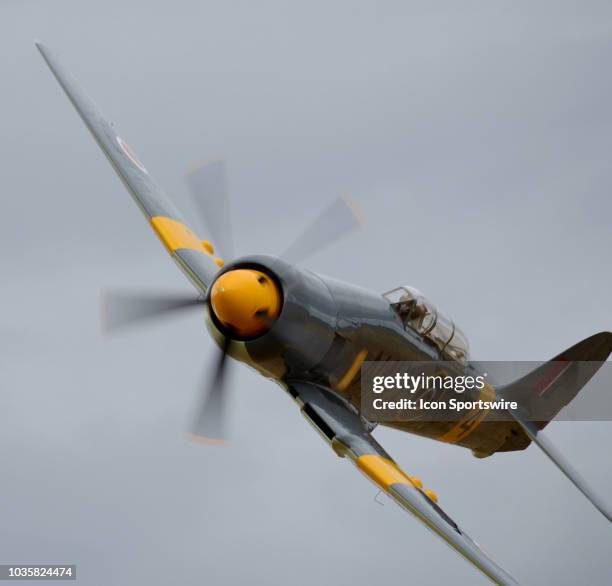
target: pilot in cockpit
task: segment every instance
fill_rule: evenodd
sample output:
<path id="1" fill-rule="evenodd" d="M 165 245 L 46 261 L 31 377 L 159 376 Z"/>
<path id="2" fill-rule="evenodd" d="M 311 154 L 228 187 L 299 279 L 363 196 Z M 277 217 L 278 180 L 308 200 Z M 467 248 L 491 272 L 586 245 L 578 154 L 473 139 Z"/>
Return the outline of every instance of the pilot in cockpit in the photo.
<path id="1" fill-rule="evenodd" d="M 427 313 L 427 309 L 423 303 L 421 303 L 410 294 L 404 294 L 402 296 L 397 304 L 398 313 L 404 324 L 409 325 L 418 331 L 423 319 Z"/>
<path id="2" fill-rule="evenodd" d="M 422 336 L 424 340 L 444 352 L 453 359 L 463 363 L 467 362 L 469 354 L 469 346 L 466 336 L 454 323 L 451 319 L 437 311 L 434 305 L 429 302 L 420 291 L 412 287 L 399 287 L 384 294 L 385 298 L 401 320 L 404 326 L 413 330 Z"/>

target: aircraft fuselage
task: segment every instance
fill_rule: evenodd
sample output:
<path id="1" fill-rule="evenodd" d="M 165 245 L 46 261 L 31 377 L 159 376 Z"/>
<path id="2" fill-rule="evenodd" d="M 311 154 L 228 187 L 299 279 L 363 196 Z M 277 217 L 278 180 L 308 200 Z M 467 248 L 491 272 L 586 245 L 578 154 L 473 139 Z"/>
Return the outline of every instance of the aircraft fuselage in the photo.
<path id="1" fill-rule="evenodd" d="M 233 357 L 248 364 L 287 389 L 286 381 L 299 380 L 317 383 L 330 389 L 360 412 L 361 408 L 361 390 L 360 367 L 365 360 L 381 362 L 398 361 L 448 361 L 452 360 L 418 333 L 406 327 L 382 294 L 298 268 L 280 259 L 263 255 L 240 259 L 227 265 L 220 274 L 236 268 L 253 268 L 265 272 L 276 280 L 283 293 L 283 305 L 279 317 L 265 334 L 254 339 L 235 342 L 229 352 Z M 485 456 L 500 450 L 524 449 L 530 442 L 512 421 L 488 421 L 486 413 L 472 413 L 457 421 L 434 421 L 419 418 L 416 412 L 414 419 L 381 424 L 408 432 L 470 448 L 479 456 Z M 213 336 L 220 344 L 224 330 L 209 310 L 207 322 Z M 472 363 L 457 364 L 457 371 L 476 376 L 480 373 Z M 465 392 L 465 399 L 478 399 L 479 390 Z"/>

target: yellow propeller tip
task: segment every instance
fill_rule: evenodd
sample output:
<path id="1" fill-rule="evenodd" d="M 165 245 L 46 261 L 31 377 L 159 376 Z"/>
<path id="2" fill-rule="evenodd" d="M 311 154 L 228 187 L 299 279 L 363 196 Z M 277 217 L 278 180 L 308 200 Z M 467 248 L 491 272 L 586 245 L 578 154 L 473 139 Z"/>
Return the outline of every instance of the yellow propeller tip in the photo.
<path id="1" fill-rule="evenodd" d="M 347 206 L 351 211 L 359 225 L 364 226 L 366 222 L 366 218 L 365 214 L 358 204 L 350 197 L 346 194 L 342 194 L 341 197 L 344 201 Z"/>
<path id="2" fill-rule="evenodd" d="M 216 438 L 211 438 L 203 436 L 198 435 L 190 432 L 185 434 L 189 441 L 202 445 L 209 445 L 222 447 L 226 447 L 229 445 L 227 441 L 222 439 Z"/>
<path id="3" fill-rule="evenodd" d="M 224 164 L 225 160 L 223 156 L 213 156 L 213 157 L 199 161 L 191 165 L 186 169 L 185 174 L 190 175 L 198 171 L 204 167 L 211 165 L 220 163 Z"/>

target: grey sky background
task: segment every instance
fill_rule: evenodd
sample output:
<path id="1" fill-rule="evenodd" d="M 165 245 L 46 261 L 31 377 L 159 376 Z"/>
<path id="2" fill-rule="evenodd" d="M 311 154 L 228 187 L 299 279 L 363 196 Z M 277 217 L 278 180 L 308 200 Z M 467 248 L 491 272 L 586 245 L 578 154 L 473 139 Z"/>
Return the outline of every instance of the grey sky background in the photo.
<path id="1" fill-rule="evenodd" d="M 376 489 L 324 445 L 280 389 L 241 367 L 233 372 L 231 447 L 222 451 L 193 445 L 182 436 L 213 347 L 196 315 L 109 340 L 99 334 L 98 305 L 101 286 L 189 289 L 190 285 L 170 261 L 36 52 L 32 39 L 39 38 L 56 51 L 180 207 L 186 196 L 184 172 L 192 163 L 218 155 L 227 157 L 238 253 L 279 252 L 337 193 L 349 192 L 368 216 L 366 229 L 303 263 L 309 268 L 382 291 L 404 284 L 416 285 L 467 331 L 475 359 L 544 360 L 592 333 L 611 328 L 610 294 L 612 98 L 612 6 L 607 2 L 184 2 L 4 0 L 0 4 L 0 28 L 2 212 L 0 216 L 0 334 L 0 558 L 4 561 L 77 562 L 80 584 L 338 584 L 485 584 L 486 580 L 393 503 L 375 504 Z M 525 584 L 608 584 L 612 578 L 611 527 L 535 448 L 478 461 L 467 451 L 381 428 L 375 435 L 407 471 L 438 492 L 441 505 L 507 569 Z M 612 423 L 555 423 L 546 432 L 603 495 L 610 494 Z"/>

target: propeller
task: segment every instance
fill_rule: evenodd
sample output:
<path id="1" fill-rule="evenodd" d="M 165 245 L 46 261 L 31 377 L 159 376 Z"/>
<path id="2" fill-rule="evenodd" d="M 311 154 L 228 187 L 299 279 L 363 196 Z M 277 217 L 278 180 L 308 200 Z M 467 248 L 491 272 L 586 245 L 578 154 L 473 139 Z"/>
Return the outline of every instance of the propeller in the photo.
<path id="1" fill-rule="evenodd" d="M 135 327 L 147 325 L 181 314 L 188 310 L 196 308 L 201 309 L 205 301 L 201 298 L 196 298 L 186 293 L 157 293 L 109 289 L 104 289 L 101 295 L 101 326 L 103 332 L 111 334 Z M 225 394 L 227 364 L 227 354 L 232 342 L 231 338 L 225 337 L 220 351 L 214 364 L 212 377 L 206 376 L 202 385 L 206 393 L 200 401 L 189 436 L 192 440 L 204 443 L 217 444 L 225 444 L 224 426 Z"/>
<path id="2" fill-rule="evenodd" d="M 211 372 L 205 372 L 199 403 L 188 437 L 200 443 L 225 445 L 225 432 L 228 356 L 233 342 L 231 332 L 243 338 L 245 332 L 229 324 L 240 322 L 240 326 L 254 333 L 272 326 L 280 307 L 279 294 L 267 276 L 254 270 L 234 270 L 224 273 L 213 285 L 210 297 L 214 312 L 226 327 L 226 335 Z M 139 326 L 149 325 L 203 306 L 207 301 L 184 293 L 157 293 L 133 291 L 106 290 L 102 292 L 101 317 L 103 332 L 113 333 Z M 225 163 L 222 159 L 195 166 L 186 176 L 194 205 L 207 224 L 208 234 L 226 258 L 233 258 L 233 246 Z M 317 216 L 286 250 L 281 257 L 290 262 L 297 262 L 325 248 L 363 223 L 363 218 L 356 206 L 348 197 L 342 196 L 335 200 Z M 215 304 L 215 288 L 222 293 Z M 255 314 L 249 303 L 257 304 Z M 222 317 L 227 314 L 227 323 Z"/>
<path id="3" fill-rule="evenodd" d="M 103 333 L 114 333 L 125 329 L 144 325 L 183 313 L 189 310 L 202 307 L 204 300 L 200 297 L 196 297 L 187 293 L 152 293 L 148 291 L 103 289 L 101 293 L 100 310 L 101 328 Z"/>
<path id="4" fill-rule="evenodd" d="M 200 216 L 205 221 L 208 232 L 224 257 L 232 260 L 234 252 L 229 196 L 227 186 L 225 160 L 218 159 L 196 165 L 186 175 L 192 201 Z M 364 215 L 355 202 L 346 195 L 338 197 L 311 222 L 285 251 L 280 257 L 292 263 L 297 263 L 324 249 L 337 240 L 345 236 L 365 223 Z"/>
<path id="5" fill-rule="evenodd" d="M 190 192 L 192 201 L 200 217 L 205 223 L 207 232 L 225 259 L 230 260 L 234 258 L 233 235 L 230 208 L 230 201 L 227 188 L 226 167 L 224 159 L 219 159 L 201 163 L 195 166 L 187 173 L 186 177 Z"/>
<path id="6" fill-rule="evenodd" d="M 296 263 L 327 247 L 335 241 L 353 231 L 364 223 L 363 215 L 355 203 L 345 195 L 337 198 L 313 220 L 284 252 L 280 257 L 292 263 Z"/>
<path id="7" fill-rule="evenodd" d="M 225 426 L 227 408 L 226 403 L 227 357 L 232 340 L 225 337 L 223 346 L 217 357 L 211 377 L 205 371 L 202 386 L 207 389 L 196 411 L 191 430 L 187 435 L 193 441 L 216 445 L 224 445 L 226 441 Z"/>

